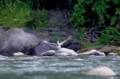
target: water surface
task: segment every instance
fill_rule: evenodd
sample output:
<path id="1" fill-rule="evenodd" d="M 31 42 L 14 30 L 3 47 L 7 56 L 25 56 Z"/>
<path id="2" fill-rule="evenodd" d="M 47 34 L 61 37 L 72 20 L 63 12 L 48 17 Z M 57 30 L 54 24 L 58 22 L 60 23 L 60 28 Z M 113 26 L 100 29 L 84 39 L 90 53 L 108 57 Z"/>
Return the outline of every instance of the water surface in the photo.
<path id="1" fill-rule="evenodd" d="M 120 79 L 120 57 L 97 57 L 93 56 L 89 57 L 8 57 L 0 56 L 0 79 Z M 81 73 L 100 66 L 107 66 L 111 68 L 117 75 L 113 77 L 108 77 L 90 76 L 82 75 Z"/>

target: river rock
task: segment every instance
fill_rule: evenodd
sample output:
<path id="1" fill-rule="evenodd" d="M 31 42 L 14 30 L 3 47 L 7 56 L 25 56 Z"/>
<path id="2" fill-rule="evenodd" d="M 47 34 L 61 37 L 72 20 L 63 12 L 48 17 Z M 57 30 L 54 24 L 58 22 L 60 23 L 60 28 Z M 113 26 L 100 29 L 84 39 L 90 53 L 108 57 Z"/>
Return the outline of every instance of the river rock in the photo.
<path id="1" fill-rule="evenodd" d="M 106 55 L 102 52 L 98 51 L 94 49 L 86 52 L 80 53 L 79 52 L 79 56 L 84 56 L 82 55 L 87 56 L 93 55 L 98 56 L 104 56 Z"/>
<path id="2" fill-rule="evenodd" d="M 114 71 L 111 69 L 105 66 L 101 66 L 103 67 L 98 67 L 94 69 L 92 69 L 88 71 L 83 73 L 83 74 L 88 75 L 101 76 L 115 76 L 116 75 Z"/>
<path id="3" fill-rule="evenodd" d="M 106 46 L 96 46 L 87 48 L 83 48 L 77 51 L 77 53 L 81 53 L 89 51 L 94 49 L 100 51 L 100 52 L 104 52 L 105 54 L 106 55 L 107 55 L 112 52 L 113 52 L 117 55 L 120 55 L 120 47 L 118 46 L 108 45 L 104 45 Z"/>
<path id="4" fill-rule="evenodd" d="M 117 48 L 110 52 L 113 52 L 117 54 L 118 55 L 120 55 L 120 47 L 115 47 Z"/>
<path id="5" fill-rule="evenodd" d="M 26 56 L 28 56 L 21 52 L 15 52 L 17 53 L 13 53 L 14 58 L 15 57 Z"/>
<path id="6" fill-rule="evenodd" d="M 61 42 L 57 41 L 57 43 L 51 43 L 45 40 L 42 40 L 39 45 L 35 48 L 36 55 L 40 55 L 45 52 L 51 50 L 52 50 L 56 51 L 61 49 L 63 51 L 61 48 L 62 45 L 66 42 L 71 39 L 71 37 L 70 35 L 67 39 Z M 64 52 L 68 51 L 69 52 L 71 50 L 67 50 Z M 73 50 L 72 51 L 73 53 Z"/>
<path id="7" fill-rule="evenodd" d="M 111 52 L 110 53 L 109 52 L 107 56 L 117 56 L 115 53 Z"/>
<path id="8" fill-rule="evenodd" d="M 75 43 L 71 41 L 73 40 L 70 40 L 66 42 L 61 46 L 64 48 L 66 48 L 74 50 L 75 52 L 81 49 L 82 47 L 79 43 Z"/>
<path id="9" fill-rule="evenodd" d="M 7 35 L 3 34 L 5 30 L 4 30 L 2 26 L 0 26 L 0 49 L 4 41 L 7 37 Z"/>
<path id="10" fill-rule="evenodd" d="M 37 56 L 41 55 L 46 52 L 48 53 L 49 50 L 58 50 L 59 49 L 57 45 L 58 44 L 47 42 L 49 41 L 43 40 L 39 43 L 39 45 L 35 47 L 35 51 L 36 55 L 39 55 Z"/>
<path id="11" fill-rule="evenodd" d="M 78 43 L 73 43 L 71 44 L 66 48 L 71 49 L 75 51 L 76 51 L 81 49 L 81 45 Z"/>
<path id="12" fill-rule="evenodd" d="M 54 56 L 56 54 L 55 50 L 49 50 L 47 51 L 46 51 L 40 54 L 40 56 Z"/>
<path id="13" fill-rule="evenodd" d="M 64 48 L 62 48 L 60 49 L 56 52 L 57 57 L 58 56 L 78 56 L 78 54 L 74 51 L 70 49 Z"/>
<path id="14" fill-rule="evenodd" d="M 1 47 L 0 54 L 3 55 L 12 55 L 12 53 L 17 52 L 24 52 L 25 54 L 29 54 L 30 50 L 33 49 L 34 49 L 34 47 L 38 45 L 40 41 L 36 36 L 29 33 L 24 32 L 23 29 L 17 28 L 15 28 L 7 39 L 3 44 L 2 49 Z"/>

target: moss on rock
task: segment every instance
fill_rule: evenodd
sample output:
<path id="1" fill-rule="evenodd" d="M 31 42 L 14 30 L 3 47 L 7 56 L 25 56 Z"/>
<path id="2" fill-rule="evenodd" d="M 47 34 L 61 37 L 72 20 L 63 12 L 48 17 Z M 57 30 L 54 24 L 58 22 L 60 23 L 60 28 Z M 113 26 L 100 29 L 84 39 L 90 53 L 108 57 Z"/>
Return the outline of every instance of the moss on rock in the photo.
<path id="1" fill-rule="evenodd" d="M 80 50 L 77 51 L 77 53 L 81 53 L 89 51 L 93 49 L 95 49 L 101 52 L 104 52 L 107 56 L 108 53 L 113 52 L 117 54 L 118 55 L 120 55 L 120 47 L 116 46 L 108 45 L 104 46 L 98 46 L 94 47 L 84 48 Z"/>

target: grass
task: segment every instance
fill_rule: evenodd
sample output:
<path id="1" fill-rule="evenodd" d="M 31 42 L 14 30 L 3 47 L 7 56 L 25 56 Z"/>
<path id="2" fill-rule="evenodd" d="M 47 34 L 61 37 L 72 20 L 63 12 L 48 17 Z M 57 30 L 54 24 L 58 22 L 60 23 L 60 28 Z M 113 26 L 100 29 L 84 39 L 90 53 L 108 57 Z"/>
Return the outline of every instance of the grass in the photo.
<path id="1" fill-rule="evenodd" d="M 34 10 L 33 12 L 32 8 L 33 7 L 31 7 L 27 4 L 21 1 L 22 0 L 17 0 L 13 2 L 9 0 L 6 0 L 5 4 L 4 6 L 1 2 L 0 5 L 0 25 L 5 27 L 6 28 L 12 28 L 17 27 L 19 28 L 24 27 L 28 27 L 32 29 L 36 29 L 36 28 L 38 29 L 42 27 L 47 27 L 49 26 L 48 21 L 49 17 L 48 16 L 47 11 L 43 10 L 43 11 Z"/>
<path id="2" fill-rule="evenodd" d="M 54 31 L 53 34 L 50 39 L 54 42 L 60 41 L 58 42 L 60 42 L 64 40 L 66 40 L 66 38 L 61 36 L 59 36 L 61 35 L 56 32 L 58 31 Z M 54 36 L 53 37 L 53 35 L 54 35 Z"/>

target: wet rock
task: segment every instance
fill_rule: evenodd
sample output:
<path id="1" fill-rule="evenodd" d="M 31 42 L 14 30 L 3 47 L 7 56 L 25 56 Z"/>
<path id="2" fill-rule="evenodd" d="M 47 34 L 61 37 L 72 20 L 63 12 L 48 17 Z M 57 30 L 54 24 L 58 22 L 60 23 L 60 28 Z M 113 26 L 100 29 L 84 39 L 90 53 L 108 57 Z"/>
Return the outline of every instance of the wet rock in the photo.
<path id="1" fill-rule="evenodd" d="M 111 52 L 110 53 L 109 52 L 107 56 L 117 56 L 115 53 Z"/>
<path id="2" fill-rule="evenodd" d="M 13 29 L 13 30 L 10 35 L 3 44 L 2 49 L 1 47 L 0 54 L 3 55 L 12 55 L 12 53 L 17 52 L 24 52 L 25 54 L 29 54 L 30 51 L 28 50 L 34 49 L 34 47 L 38 45 L 40 41 L 36 36 L 29 33 L 24 32 L 23 29 L 17 28 Z"/>
<path id="3" fill-rule="evenodd" d="M 73 43 L 70 41 L 67 42 L 62 45 L 63 48 L 73 49 L 71 50 L 77 51 L 81 49 L 81 45 L 78 43 Z"/>
<path id="4" fill-rule="evenodd" d="M 62 48 L 60 47 L 67 41 L 71 39 L 71 36 L 65 40 L 61 42 L 57 41 L 57 45 L 56 43 L 51 43 L 45 40 L 42 40 L 39 45 L 35 48 L 36 55 L 40 55 L 45 52 L 51 50 L 55 50 L 56 51 Z"/>
<path id="5" fill-rule="evenodd" d="M 0 26 L 0 49 L 4 41 L 7 37 L 5 34 L 3 34 L 5 30 L 4 30 L 2 26 Z"/>
<path id="6" fill-rule="evenodd" d="M 53 56 L 57 53 L 53 50 L 48 50 L 48 51 L 41 53 L 40 56 Z"/>
<path id="7" fill-rule="evenodd" d="M 73 43 L 71 44 L 66 48 L 71 49 L 75 51 L 76 51 L 81 49 L 81 45 L 77 43 Z"/>
<path id="8" fill-rule="evenodd" d="M 93 55 L 96 56 L 104 56 L 106 55 L 102 52 L 98 51 L 94 49 L 86 52 L 80 53 L 79 52 L 79 56 L 84 56 L 82 55 L 87 56 Z"/>
<path id="9" fill-rule="evenodd" d="M 112 51 L 116 49 L 116 46 L 102 46 L 101 49 L 98 49 L 99 51 L 104 52 L 107 54 L 111 52 L 114 52 Z"/>
<path id="10" fill-rule="evenodd" d="M 24 57 L 22 56 L 28 56 L 21 52 L 17 52 L 12 54 L 14 55 L 12 56 L 17 57 L 22 57 L 20 56 Z"/>
<path id="11" fill-rule="evenodd" d="M 113 51 L 110 51 L 116 53 L 118 55 L 120 55 L 120 47 L 116 47 Z"/>
<path id="12" fill-rule="evenodd" d="M 114 71 L 111 69 L 105 66 L 101 67 L 98 67 L 94 69 L 92 69 L 89 71 L 83 73 L 83 74 L 88 75 L 101 76 L 115 76 L 116 75 Z"/>
<path id="13" fill-rule="evenodd" d="M 101 52 L 102 52 L 106 53 L 104 54 L 107 55 L 111 52 L 113 52 L 117 54 L 118 55 L 120 55 L 120 47 L 109 45 L 105 45 L 107 46 L 98 46 L 86 48 L 83 48 L 77 51 L 77 53 L 81 53 L 89 51 L 93 49 L 97 50 Z"/>
<path id="14" fill-rule="evenodd" d="M 40 55 L 45 52 L 51 50 L 58 50 L 59 49 L 57 45 L 58 44 L 47 42 L 49 41 L 44 40 L 43 39 L 37 47 L 35 47 L 35 51 L 36 55 Z"/>
<path id="15" fill-rule="evenodd" d="M 64 48 L 62 48 L 60 49 L 56 52 L 57 57 L 58 56 L 78 56 L 78 54 L 74 51 L 70 49 Z"/>

